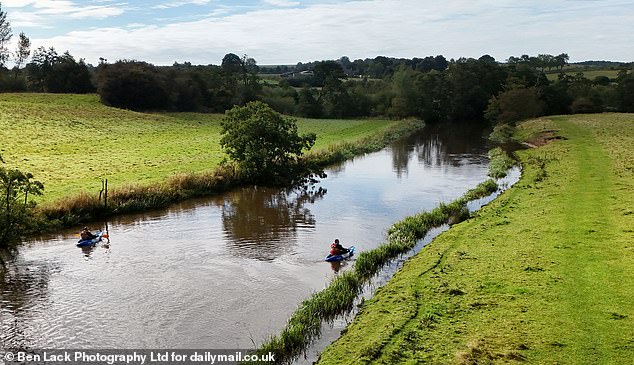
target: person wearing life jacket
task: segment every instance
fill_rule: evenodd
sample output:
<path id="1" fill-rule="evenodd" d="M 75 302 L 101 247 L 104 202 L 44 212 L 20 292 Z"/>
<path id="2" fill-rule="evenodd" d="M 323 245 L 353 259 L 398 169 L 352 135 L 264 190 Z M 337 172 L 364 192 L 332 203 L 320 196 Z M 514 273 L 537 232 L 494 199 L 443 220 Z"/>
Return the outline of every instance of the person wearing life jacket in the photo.
<path id="1" fill-rule="evenodd" d="M 349 249 L 345 248 L 340 244 L 339 239 L 335 239 L 331 246 L 330 254 L 333 255 L 341 255 L 349 252 Z"/>
<path id="2" fill-rule="evenodd" d="M 81 240 L 91 240 L 97 237 L 96 235 L 92 234 L 88 228 L 89 227 L 83 227 L 83 228 L 80 234 Z"/>

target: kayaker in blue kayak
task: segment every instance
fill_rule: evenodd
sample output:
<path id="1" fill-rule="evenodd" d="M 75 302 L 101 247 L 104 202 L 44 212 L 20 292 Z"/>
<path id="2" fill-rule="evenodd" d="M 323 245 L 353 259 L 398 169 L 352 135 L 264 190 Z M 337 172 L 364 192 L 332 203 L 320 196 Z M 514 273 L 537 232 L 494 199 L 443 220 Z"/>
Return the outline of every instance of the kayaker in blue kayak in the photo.
<path id="1" fill-rule="evenodd" d="M 87 240 L 91 240 L 98 237 L 96 235 L 92 234 L 88 228 L 89 227 L 83 227 L 83 228 L 80 234 L 80 237 L 82 241 Z"/>
<path id="2" fill-rule="evenodd" d="M 339 239 L 335 239 L 331 246 L 330 254 L 333 255 L 342 255 L 349 252 L 349 249 L 345 248 L 340 244 Z"/>

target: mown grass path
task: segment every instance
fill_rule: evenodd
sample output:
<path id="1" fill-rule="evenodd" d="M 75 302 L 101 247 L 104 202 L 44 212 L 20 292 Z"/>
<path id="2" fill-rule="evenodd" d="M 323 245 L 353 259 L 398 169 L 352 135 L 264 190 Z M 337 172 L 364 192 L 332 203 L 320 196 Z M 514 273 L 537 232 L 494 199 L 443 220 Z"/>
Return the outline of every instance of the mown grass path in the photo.
<path id="1" fill-rule="evenodd" d="M 521 127 L 527 137 L 549 129 L 566 138 L 520 154 L 525 171 L 520 182 L 478 213 L 475 218 L 455 226 L 410 260 L 376 296 L 365 304 L 344 335 L 323 353 L 320 364 L 403 363 L 485 364 L 490 363 L 571 364 L 632 364 L 634 355 L 634 114 L 610 114 L 604 115 L 559 117 L 528 122 Z"/>

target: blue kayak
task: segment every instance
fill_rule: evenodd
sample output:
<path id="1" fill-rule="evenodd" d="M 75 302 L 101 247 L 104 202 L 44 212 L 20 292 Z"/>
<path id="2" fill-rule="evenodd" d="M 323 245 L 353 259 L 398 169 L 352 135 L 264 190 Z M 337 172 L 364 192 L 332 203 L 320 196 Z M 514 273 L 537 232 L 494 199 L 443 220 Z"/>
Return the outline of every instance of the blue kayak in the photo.
<path id="1" fill-rule="evenodd" d="M 348 248 L 349 252 L 339 255 L 331 255 L 333 254 L 328 255 L 325 259 L 325 261 L 330 262 L 336 262 L 348 259 L 349 258 L 354 255 L 355 249 L 354 245 Z"/>
<path id="2" fill-rule="evenodd" d="M 103 232 L 99 231 L 97 232 L 96 233 L 96 237 L 91 239 L 83 240 L 80 239 L 77 244 L 77 247 L 88 247 L 93 245 L 101 241 L 104 234 Z"/>

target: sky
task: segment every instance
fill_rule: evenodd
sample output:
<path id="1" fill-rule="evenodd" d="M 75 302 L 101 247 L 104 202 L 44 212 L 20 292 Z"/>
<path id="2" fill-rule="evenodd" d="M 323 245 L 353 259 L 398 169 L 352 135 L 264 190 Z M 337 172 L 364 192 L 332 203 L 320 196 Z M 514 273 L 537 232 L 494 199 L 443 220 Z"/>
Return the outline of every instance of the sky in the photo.
<path id="1" fill-rule="evenodd" d="M 252 56 L 260 65 L 281 64 L 337 59 L 345 55 L 352 60 L 382 56 L 410 58 L 443 55 L 447 58 L 476 57 L 487 54 L 502 62 L 510 56 L 569 53 L 571 62 L 589 60 L 634 61 L 634 0 L 435 0 L 192 0 L 0 0 L 2 11 L 6 12 L 16 40 L 19 33 L 24 32 L 31 40 L 33 49 L 41 46 L 55 48 L 60 54 L 68 50 L 76 59 L 83 58 L 89 63 L 96 64 L 101 56 L 111 62 L 123 59 L 135 59 L 159 65 L 170 65 L 176 62 L 190 62 L 194 64 L 219 64 L 226 53 Z"/>

